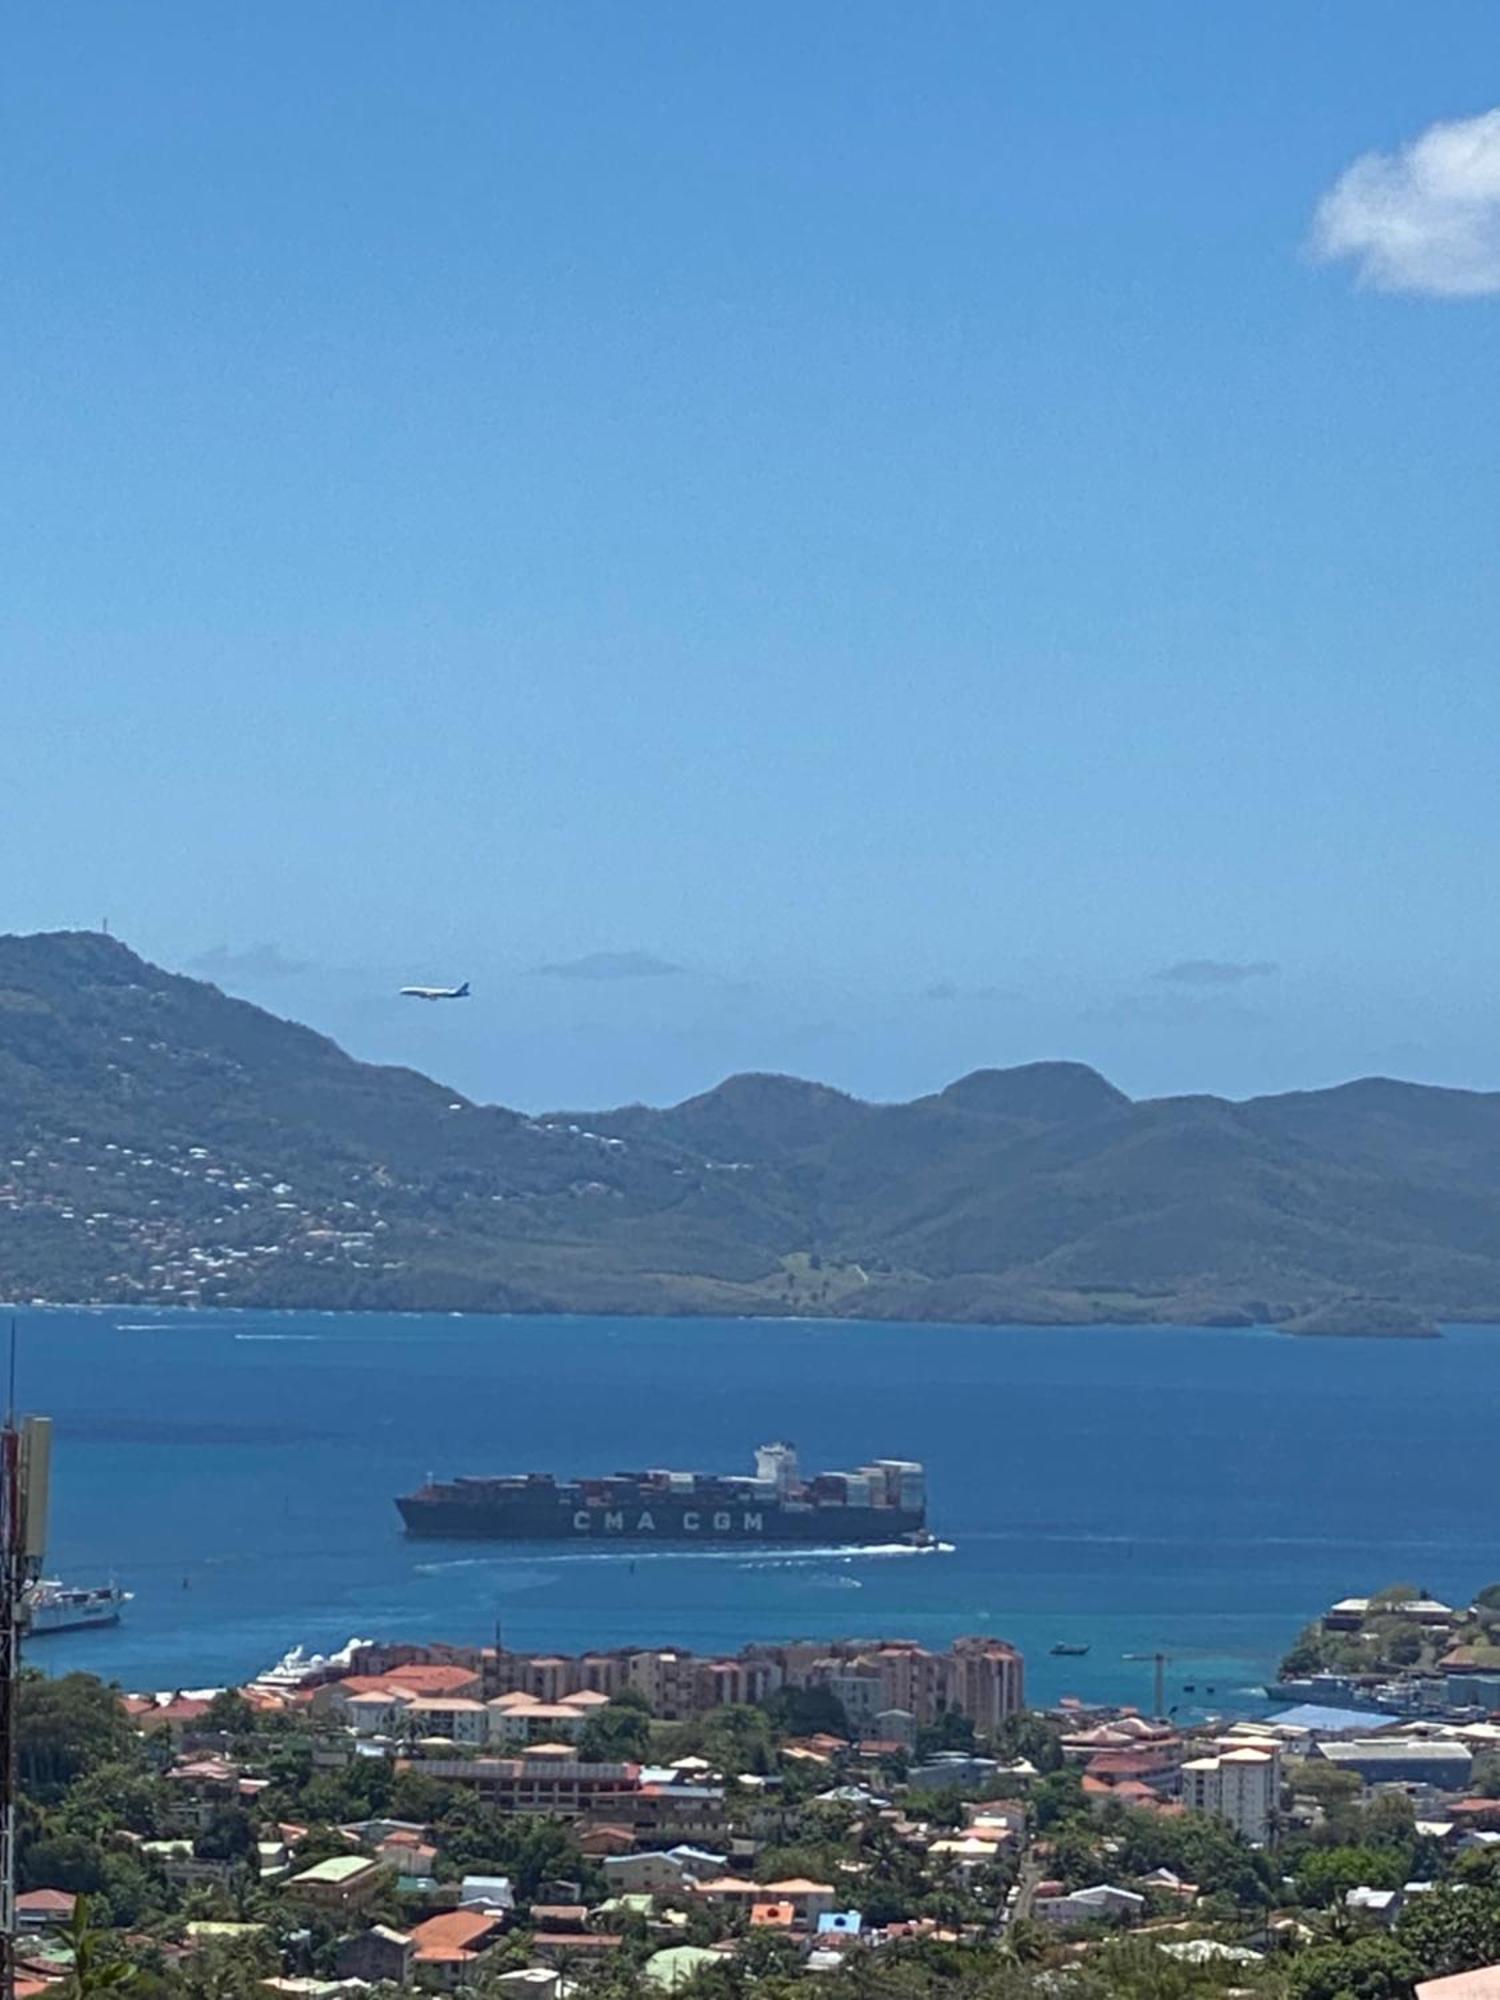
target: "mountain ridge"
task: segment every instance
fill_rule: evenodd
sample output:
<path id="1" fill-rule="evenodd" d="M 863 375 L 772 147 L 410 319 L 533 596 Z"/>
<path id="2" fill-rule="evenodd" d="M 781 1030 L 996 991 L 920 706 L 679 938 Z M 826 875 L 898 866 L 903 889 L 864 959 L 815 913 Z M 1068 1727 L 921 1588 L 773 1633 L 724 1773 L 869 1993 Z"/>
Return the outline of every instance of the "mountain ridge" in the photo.
<path id="1" fill-rule="evenodd" d="M 473 1100 L 411 1069 L 362 1064 L 319 1033 L 141 959 L 112 937 L 69 931 L 0 939 L 0 1292 L 17 1299 L 530 1311 L 811 1315 L 1080 1323 L 1156 1320 L 1305 1324 L 1312 1331 L 1419 1331 L 1436 1319 L 1500 1319 L 1500 1096 L 1377 1078 L 1242 1101 L 1193 1094 L 1134 1101 L 1089 1066 L 1064 1060 L 977 1071 L 910 1102 L 873 1103 L 804 1078 L 745 1072 L 672 1106 L 530 1115 Z"/>

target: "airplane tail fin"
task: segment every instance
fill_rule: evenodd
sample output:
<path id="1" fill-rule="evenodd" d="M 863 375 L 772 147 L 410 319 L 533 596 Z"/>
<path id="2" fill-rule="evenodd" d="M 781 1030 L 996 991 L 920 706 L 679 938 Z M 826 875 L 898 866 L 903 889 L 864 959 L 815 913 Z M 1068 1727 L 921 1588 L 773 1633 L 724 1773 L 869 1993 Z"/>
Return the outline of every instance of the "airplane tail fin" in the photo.
<path id="1" fill-rule="evenodd" d="M 470 986 L 467 980 L 457 988 L 457 997 L 470 997 Z"/>

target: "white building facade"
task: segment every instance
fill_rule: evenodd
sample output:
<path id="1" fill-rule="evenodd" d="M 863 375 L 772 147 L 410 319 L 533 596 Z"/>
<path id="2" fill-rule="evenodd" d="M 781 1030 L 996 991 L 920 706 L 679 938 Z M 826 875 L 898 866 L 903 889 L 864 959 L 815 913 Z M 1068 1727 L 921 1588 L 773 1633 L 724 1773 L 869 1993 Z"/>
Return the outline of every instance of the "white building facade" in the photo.
<path id="1" fill-rule="evenodd" d="M 1280 1759 L 1278 1745 L 1259 1744 L 1222 1749 L 1218 1754 L 1191 1760 L 1182 1765 L 1182 1801 L 1188 1808 L 1221 1818 L 1251 1844 L 1265 1844 L 1274 1828 L 1280 1793 Z"/>

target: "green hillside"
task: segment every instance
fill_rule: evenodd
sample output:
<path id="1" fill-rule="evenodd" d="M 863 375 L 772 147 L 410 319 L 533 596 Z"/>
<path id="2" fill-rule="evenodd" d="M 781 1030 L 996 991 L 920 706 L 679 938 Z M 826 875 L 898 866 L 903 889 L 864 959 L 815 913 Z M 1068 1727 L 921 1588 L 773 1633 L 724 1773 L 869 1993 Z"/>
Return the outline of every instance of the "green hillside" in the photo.
<path id="1" fill-rule="evenodd" d="M 870 1105 L 814 1082 L 742 1075 L 678 1106 L 530 1117 L 473 1102 L 414 1072 L 357 1063 L 322 1036 L 144 962 L 106 936 L 0 937 L 0 1293 L 14 1299 L 509 1310 L 834 1313 L 878 1317 L 1064 1321 L 1277 1319 L 1320 1331 L 1408 1331 L 1436 1318 L 1500 1319 L 1500 1097 L 1377 1080 L 1236 1104 L 1202 1096 L 1134 1103 L 1086 1066 L 1056 1062 L 975 1074 L 912 1104 Z"/>

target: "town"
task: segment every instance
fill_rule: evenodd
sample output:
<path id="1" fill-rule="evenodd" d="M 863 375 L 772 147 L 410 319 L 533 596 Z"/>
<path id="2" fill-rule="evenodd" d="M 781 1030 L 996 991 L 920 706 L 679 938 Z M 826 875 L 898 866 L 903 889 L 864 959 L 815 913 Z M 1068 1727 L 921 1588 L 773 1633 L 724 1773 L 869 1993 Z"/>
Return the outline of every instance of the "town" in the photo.
<path id="1" fill-rule="evenodd" d="M 84 1964 L 161 1994 L 318 2000 L 374 1988 L 527 1996 L 777 1993 L 811 1977 L 834 1993 L 920 1995 L 955 1986 L 1012 1993 L 1273 1993 L 1294 2000 L 1488 2000 L 1500 1973 L 1500 1702 L 1479 1663 L 1450 1716 L 1403 1716 L 1303 1701 L 1256 1719 L 1197 1723 L 1072 1700 L 1029 1710 L 1021 1654 L 999 1639 L 976 1636 L 940 1652 L 901 1638 L 753 1645 L 725 1658 L 647 1647 L 565 1656 L 506 1649 L 356 1642 L 328 1659 L 293 1656 L 242 1688 L 125 1694 L 83 1674 L 22 1683 L 17 1995 L 32 2000 L 79 1991 Z M 1378 1654 L 1425 1600 L 1401 1588 L 1333 1607 L 1319 1628 Z M 1500 1593 L 1487 1589 L 1465 1611 L 1421 1612 L 1436 1638 L 1474 1631 L 1469 1654 L 1486 1652 L 1500 1623 Z"/>

